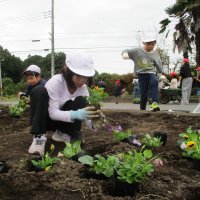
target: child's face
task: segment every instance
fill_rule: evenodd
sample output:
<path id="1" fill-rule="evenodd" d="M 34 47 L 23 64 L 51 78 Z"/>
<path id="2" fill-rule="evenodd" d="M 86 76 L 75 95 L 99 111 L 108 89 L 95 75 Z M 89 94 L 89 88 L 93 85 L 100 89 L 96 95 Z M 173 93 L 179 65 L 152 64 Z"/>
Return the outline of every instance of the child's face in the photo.
<path id="1" fill-rule="evenodd" d="M 74 75 L 72 78 L 72 80 L 77 88 L 79 88 L 83 86 L 85 83 L 86 85 L 88 81 L 88 77 L 83 76 L 79 75 Z"/>
<path id="2" fill-rule="evenodd" d="M 29 85 L 36 85 L 38 81 L 38 77 L 37 77 L 33 75 L 29 75 L 25 77 L 27 78 L 26 79 Z"/>
<path id="3" fill-rule="evenodd" d="M 154 49 L 156 42 L 157 41 L 152 41 L 154 42 L 147 42 L 143 43 L 144 45 L 144 49 L 148 52 L 152 51 Z"/>

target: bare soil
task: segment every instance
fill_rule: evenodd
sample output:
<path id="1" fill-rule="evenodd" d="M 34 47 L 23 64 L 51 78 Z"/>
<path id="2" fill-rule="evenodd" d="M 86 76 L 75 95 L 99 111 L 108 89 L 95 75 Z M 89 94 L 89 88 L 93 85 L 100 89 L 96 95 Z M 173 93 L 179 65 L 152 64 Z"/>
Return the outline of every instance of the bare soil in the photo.
<path id="1" fill-rule="evenodd" d="M 62 157 L 62 161 L 54 165 L 51 170 L 47 172 L 43 171 L 38 173 L 28 170 L 26 163 L 35 157 L 26 153 L 32 141 L 32 137 L 29 133 L 28 127 L 29 121 L 29 110 L 27 109 L 21 118 L 17 119 L 9 116 L 7 107 L 2 107 L 0 114 L 0 161 L 5 161 L 9 167 L 9 172 L 0 174 L 0 200 L 25 200 L 29 199 L 34 200 L 81 200 L 85 199 L 90 200 L 145 200 L 149 199 L 164 200 L 196 200 L 200 199 L 200 171 L 196 170 L 192 161 L 182 157 L 180 150 L 177 146 L 178 134 L 184 131 L 191 125 L 194 129 L 200 128 L 199 121 L 199 116 L 186 113 L 173 113 L 161 112 L 153 113 L 145 111 L 119 112 L 121 111 L 104 111 L 108 122 L 112 125 L 120 125 L 125 129 L 130 128 L 136 133 L 147 133 L 152 134 L 156 130 L 161 130 L 167 132 L 168 136 L 166 145 L 156 150 L 156 153 L 161 156 L 164 162 L 164 166 L 158 169 L 151 175 L 147 181 L 140 183 L 139 188 L 135 196 L 117 197 L 112 194 L 112 181 L 106 180 L 89 179 L 84 177 L 82 173 L 84 166 L 80 163 Z M 88 128 L 83 125 L 83 132 L 85 135 L 86 143 L 83 149 L 91 155 L 99 154 L 106 155 L 115 154 L 121 152 L 126 152 L 133 148 L 130 144 L 115 141 L 111 133 L 109 133 L 105 127 L 95 133 L 91 132 Z M 55 142 L 51 138 L 52 133 L 48 133 L 48 141 L 45 149 L 48 150 L 50 145 L 54 144 L 56 148 L 54 155 L 55 155 L 64 148 L 64 144 Z"/>

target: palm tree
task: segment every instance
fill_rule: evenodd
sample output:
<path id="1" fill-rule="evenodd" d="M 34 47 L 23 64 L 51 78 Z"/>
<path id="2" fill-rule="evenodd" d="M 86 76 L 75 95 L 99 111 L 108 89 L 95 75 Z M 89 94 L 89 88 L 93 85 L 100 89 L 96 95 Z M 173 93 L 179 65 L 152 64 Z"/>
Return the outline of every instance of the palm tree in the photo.
<path id="1" fill-rule="evenodd" d="M 200 0 L 177 0 L 175 4 L 169 7 L 165 10 L 169 16 L 170 17 L 165 19 L 160 22 L 161 26 L 161 31 L 160 29 L 159 33 L 163 33 L 171 22 L 170 18 L 174 18 L 179 20 L 178 21 L 175 25 L 175 30 L 173 34 L 174 47 L 174 51 L 177 46 L 179 53 L 182 52 L 184 57 L 188 57 L 188 52 L 192 53 L 192 47 L 196 47 L 196 63 L 199 67 L 200 65 Z M 169 31 L 167 31 L 167 33 L 166 38 L 168 35 Z"/>

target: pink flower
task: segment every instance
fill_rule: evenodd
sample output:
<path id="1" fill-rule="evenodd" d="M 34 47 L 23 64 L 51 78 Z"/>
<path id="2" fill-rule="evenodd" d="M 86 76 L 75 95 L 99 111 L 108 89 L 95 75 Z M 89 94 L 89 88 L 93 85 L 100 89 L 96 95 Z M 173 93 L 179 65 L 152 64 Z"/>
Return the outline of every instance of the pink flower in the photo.
<path id="1" fill-rule="evenodd" d="M 153 162 L 153 163 L 156 167 L 160 167 L 163 166 L 163 162 L 159 157 L 157 160 L 156 158 Z"/>

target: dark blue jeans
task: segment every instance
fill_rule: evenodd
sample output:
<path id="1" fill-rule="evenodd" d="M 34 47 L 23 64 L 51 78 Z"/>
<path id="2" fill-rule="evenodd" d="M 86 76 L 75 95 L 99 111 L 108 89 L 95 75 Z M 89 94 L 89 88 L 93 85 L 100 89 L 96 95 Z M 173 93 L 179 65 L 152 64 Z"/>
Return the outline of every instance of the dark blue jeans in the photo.
<path id="1" fill-rule="evenodd" d="M 138 73 L 138 78 L 141 95 L 140 104 L 140 110 L 146 110 L 146 107 L 149 95 L 151 94 L 152 102 L 158 102 L 159 97 L 158 84 L 158 79 L 156 75 L 157 74 L 149 73 L 140 73 L 139 75 Z"/>

